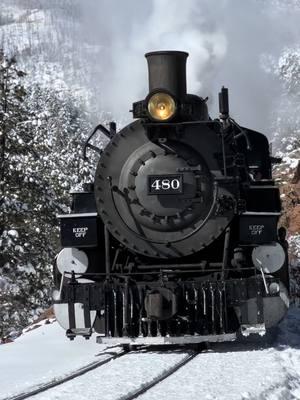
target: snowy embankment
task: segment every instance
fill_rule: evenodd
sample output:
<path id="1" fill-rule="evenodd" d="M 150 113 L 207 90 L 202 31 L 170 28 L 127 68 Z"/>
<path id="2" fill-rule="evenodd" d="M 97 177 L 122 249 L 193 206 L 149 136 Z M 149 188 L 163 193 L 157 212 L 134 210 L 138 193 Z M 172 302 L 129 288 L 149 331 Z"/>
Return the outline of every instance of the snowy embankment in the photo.
<path id="1" fill-rule="evenodd" d="M 192 361 L 169 378 L 140 397 L 146 399 L 197 399 L 233 400 L 250 399 L 271 400 L 288 399 L 293 400 L 300 399 L 300 309 L 292 306 L 286 319 L 281 323 L 277 344 L 273 347 L 262 348 L 251 345 L 242 345 L 235 343 L 214 345 L 211 350 L 200 354 Z M 62 376 L 103 357 L 104 346 L 95 343 L 95 336 L 89 341 L 79 338 L 72 342 L 67 340 L 57 322 L 31 331 L 23 335 L 14 342 L 0 346 L 0 399 L 25 391 L 29 388 Z M 157 352 L 131 353 L 121 359 L 113 361 L 72 381 L 34 397 L 38 400 L 47 399 L 95 399 L 110 400 L 117 399 L 129 392 L 136 389 L 143 383 L 148 382 L 164 370 L 175 364 L 184 357 L 184 353 L 171 351 L 167 353 Z"/>
<path id="2" fill-rule="evenodd" d="M 102 351 L 105 347 L 95 343 L 94 337 L 89 341 L 79 337 L 76 341 L 71 342 L 64 336 L 64 332 L 56 322 L 54 323 L 45 325 L 26 333 L 21 336 L 14 342 L 2 345 L 0 345 L 0 400 L 4 399 L 9 396 L 20 393 L 31 387 L 50 381 L 55 378 L 63 376 L 94 361 L 98 360 L 97 354 Z"/>
<path id="3" fill-rule="evenodd" d="M 274 347 L 261 348 L 251 345 L 241 345 L 234 343 L 215 345 L 212 351 L 205 354 L 201 354 L 183 369 L 177 372 L 165 382 L 145 394 L 141 399 L 146 400 L 152 400 L 162 398 L 169 400 L 180 399 L 195 400 L 199 399 L 212 400 L 300 400 L 300 308 L 291 308 L 285 320 L 281 323 L 279 332 L 278 341 Z"/>

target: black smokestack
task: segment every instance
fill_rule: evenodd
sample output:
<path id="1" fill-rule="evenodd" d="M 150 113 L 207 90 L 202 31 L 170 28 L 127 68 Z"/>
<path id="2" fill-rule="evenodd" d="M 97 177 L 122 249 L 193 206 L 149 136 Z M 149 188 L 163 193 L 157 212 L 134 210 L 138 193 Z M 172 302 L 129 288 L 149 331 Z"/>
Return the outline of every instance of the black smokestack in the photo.
<path id="1" fill-rule="evenodd" d="M 186 94 L 186 60 L 188 56 L 188 53 L 179 51 L 158 51 L 156 52 L 152 52 L 145 54 L 148 63 L 149 79 L 149 92 L 150 92 L 156 89 L 165 89 L 169 91 L 178 98 L 183 98 Z"/>

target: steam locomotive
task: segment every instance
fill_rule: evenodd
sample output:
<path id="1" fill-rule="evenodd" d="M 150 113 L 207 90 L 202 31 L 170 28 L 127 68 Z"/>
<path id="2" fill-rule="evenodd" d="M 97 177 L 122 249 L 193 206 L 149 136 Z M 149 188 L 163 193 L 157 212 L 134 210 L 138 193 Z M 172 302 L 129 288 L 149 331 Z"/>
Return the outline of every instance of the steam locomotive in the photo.
<path id="1" fill-rule="evenodd" d="M 138 344 L 178 344 L 235 340 L 240 335 L 258 334 L 263 335 L 283 318 L 289 306 L 289 282 L 287 253 L 284 228 L 277 229 L 281 208 L 279 189 L 272 178 L 272 163 L 280 161 L 270 155 L 268 140 L 263 134 L 241 126 L 229 116 L 228 90 L 224 86 L 219 94 L 219 119 L 211 119 L 208 113 L 207 100 L 186 92 L 186 61 L 189 54 L 179 51 L 158 51 L 145 54 L 149 72 L 149 92 L 145 99 L 134 103 L 131 111 L 135 120 L 118 132 L 113 121 L 108 128 L 98 125 L 89 137 L 84 149 L 85 155 L 88 148 L 98 149 L 89 142 L 99 131 L 110 139 L 107 145 L 101 152 L 93 184 L 86 184 L 83 191 L 72 193 L 72 212 L 59 216 L 62 248 L 56 259 L 54 272 L 56 287 L 53 296 L 56 318 L 71 340 L 78 334 L 89 338 L 94 330 L 99 333 L 98 341 L 103 343 Z"/>

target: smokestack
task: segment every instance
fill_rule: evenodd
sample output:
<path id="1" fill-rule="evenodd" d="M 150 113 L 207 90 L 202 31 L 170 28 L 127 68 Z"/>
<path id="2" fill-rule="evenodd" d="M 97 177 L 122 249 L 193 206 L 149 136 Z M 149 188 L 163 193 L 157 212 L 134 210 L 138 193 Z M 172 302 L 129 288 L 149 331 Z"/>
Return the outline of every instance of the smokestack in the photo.
<path id="1" fill-rule="evenodd" d="M 145 54 L 148 63 L 149 79 L 149 92 L 150 92 L 156 89 L 166 89 L 176 97 L 180 99 L 186 95 L 186 60 L 188 56 L 188 53 L 179 51 L 158 51 L 156 52 L 152 52 Z"/>

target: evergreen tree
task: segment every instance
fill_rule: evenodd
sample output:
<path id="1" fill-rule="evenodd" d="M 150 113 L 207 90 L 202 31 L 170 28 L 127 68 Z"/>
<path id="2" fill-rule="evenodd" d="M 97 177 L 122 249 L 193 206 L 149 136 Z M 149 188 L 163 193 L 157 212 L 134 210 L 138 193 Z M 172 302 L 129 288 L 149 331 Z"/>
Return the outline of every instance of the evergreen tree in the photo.
<path id="1" fill-rule="evenodd" d="M 26 154 L 23 144 L 28 140 L 28 132 L 24 130 L 25 114 L 24 99 L 26 93 L 23 87 L 20 83 L 20 79 L 24 76 L 23 72 L 17 69 L 15 58 L 6 58 L 1 50 L 0 55 L 0 161 L 0 193 L 1 221 L 0 232 L 1 236 L 0 247 L 0 261 L 3 290 L 0 292 L 1 308 L 1 316 L 3 320 L 1 326 L 1 332 L 13 319 L 13 326 L 17 321 L 22 323 L 23 316 L 15 312 L 12 307 L 13 302 L 19 309 L 22 302 L 22 296 L 16 284 L 16 279 L 20 271 L 15 270 L 17 263 L 20 269 L 24 266 L 18 263 L 23 257 L 24 249 L 19 242 L 19 232 L 13 228 L 20 226 L 21 211 L 27 207 L 26 203 L 22 203 L 19 194 L 19 188 L 22 184 L 20 170 L 20 165 L 18 160 Z"/>
<path id="2" fill-rule="evenodd" d="M 287 48 L 283 50 L 277 64 L 274 65 L 274 72 L 283 84 L 283 91 L 278 108 L 275 112 L 274 124 L 275 137 L 274 144 L 276 149 L 280 151 L 283 156 L 288 152 L 295 152 L 296 158 L 300 158 L 298 152 L 300 145 L 300 48 Z"/>
<path id="3" fill-rule="evenodd" d="M 0 104 L 1 120 L 0 124 L 1 134 L 1 190 L 0 273 L 0 337 L 14 330 L 20 331 L 31 319 L 51 302 L 50 289 L 52 285 L 52 264 L 59 245 L 56 214 L 66 211 L 69 200 L 69 190 L 85 180 L 89 181 L 92 179 L 94 160 L 88 164 L 81 161 L 82 143 L 90 128 L 84 114 L 80 112 L 70 94 L 56 93 L 49 89 L 42 89 L 36 86 L 26 91 L 21 83 L 24 73 L 17 68 L 15 59 L 6 59 L 2 52 L 0 76 L 1 92 Z"/>

